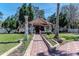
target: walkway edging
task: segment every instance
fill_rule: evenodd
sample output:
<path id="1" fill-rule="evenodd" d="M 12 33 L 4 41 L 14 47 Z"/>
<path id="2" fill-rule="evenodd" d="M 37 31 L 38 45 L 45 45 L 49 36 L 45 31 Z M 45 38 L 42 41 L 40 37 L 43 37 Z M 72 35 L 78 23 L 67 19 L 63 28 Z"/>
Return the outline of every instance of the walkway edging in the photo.
<path id="1" fill-rule="evenodd" d="M 48 48 L 50 52 L 51 50 L 52 52 L 52 49 L 57 47 L 58 45 L 59 47 L 59 43 L 57 42 L 55 43 L 58 43 L 53 46 L 48 42 L 50 41 L 46 41 L 48 40 L 42 35 L 41 35 Z"/>
<path id="2" fill-rule="evenodd" d="M 28 47 L 27 48 L 25 54 L 24 52 L 24 56 L 30 56 L 30 53 L 32 46 L 34 35 Z"/>
<path id="3" fill-rule="evenodd" d="M 21 41 L 24 39 L 21 39 L 19 44 L 16 46 L 15 46 L 7 51 L 7 52 L 4 53 L 0 56 L 7 56 L 11 53 L 15 51 L 14 50 L 18 48 L 18 47 L 22 45 L 23 42 Z"/>

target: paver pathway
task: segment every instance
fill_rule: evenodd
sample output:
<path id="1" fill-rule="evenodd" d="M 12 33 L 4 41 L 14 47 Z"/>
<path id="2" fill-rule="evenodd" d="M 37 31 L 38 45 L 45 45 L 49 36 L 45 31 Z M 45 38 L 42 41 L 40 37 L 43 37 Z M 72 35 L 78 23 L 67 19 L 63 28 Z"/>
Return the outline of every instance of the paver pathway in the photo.
<path id="1" fill-rule="evenodd" d="M 48 50 L 48 49 L 42 38 L 39 34 L 35 34 L 33 40 L 31 50 L 29 53 L 30 53 L 30 56 L 37 56 L 35 55 L 41 56 L 45 56 L 49 55 Z"/>
<path id="2" fill-rule="evenodd" d="M 75 56 L 79 55 L 79 41 L 72 41 L 74 42 L 70 42 L 65 44 L 58 48 L 57 49 L 62 52 L 60 53 L 58 54 L 60 55 L 71 55 L 69 56 L 73 55 L 77 55 Z"/>

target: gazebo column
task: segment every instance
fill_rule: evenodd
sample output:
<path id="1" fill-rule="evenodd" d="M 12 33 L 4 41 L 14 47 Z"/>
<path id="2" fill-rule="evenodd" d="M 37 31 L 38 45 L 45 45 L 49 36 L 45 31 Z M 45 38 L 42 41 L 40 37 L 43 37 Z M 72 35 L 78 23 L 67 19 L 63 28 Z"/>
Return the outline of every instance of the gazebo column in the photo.
<path id="1" fill-rule="evenodd" d="M 46 27 L 44 27 L 44 31 L 46 32 Z"/>

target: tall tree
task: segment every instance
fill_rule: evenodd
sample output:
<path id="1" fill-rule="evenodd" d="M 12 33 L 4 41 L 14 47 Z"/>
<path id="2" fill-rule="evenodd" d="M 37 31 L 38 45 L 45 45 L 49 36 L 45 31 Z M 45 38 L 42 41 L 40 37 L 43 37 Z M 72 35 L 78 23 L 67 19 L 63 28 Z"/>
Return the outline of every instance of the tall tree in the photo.
<path id="1" fill-rule="evenodd" d="M 34 7 L 34 12 L 35 18 L 45 18 L 44 12 L 45 13 L 43 9 L 40 10 L 39 7 Z"/>
<path id="2" fill-rule="evenodd" d="M 62 27 L 67 26 L 68 22 L 66 18 L 66 14 L 64 14 L 61 12 L 60 11 L 59 18 L 59 27 L 60 27 L 64 28 Z"/>
<path id="3" fill-rule="evenodd" d="M 0 12 L 0 18 L 2 18 L 3 14 L 4 13 Z"/>
<path id="4" fill-rule="evenodd" d="M 59 13 L 60 9 L 59 11 L 60 7 L 60 5 L 61 4 L 57 3 L 57 9 L 56 20 L 56 24 L 55 33 L 55 37 L 53 38 L 59 39 Z"/>
<path id="5" fill-rule="evenodd" d="M 68 22 L 68 28 L 71 28 L 71 25 L 74 29 L 75 25 L 74 27 L 76 21 L 77 21 L 79 14 L 79 12 L 78 5 L 74 4 L 68 4 L 70 5 L 66 5 L 62 7 L 63 14 L 64 13 L 66 13 L 66 17 Z"/>
<path id="6" fill-rule="evenodd" d="M 21 6 L 23 7 L 20 7 L 19 12 L 19 19 L 18 20 L 20 21 L 20 25 L 24 23 L 25 21 L 25 17 L 23 16 L 28 15 L 26 4 L 25 3 Z"/>
<path id="7" fill-rule="evenodd" d="M 30 2 L 27 8 L 28 8 L 28 21 L 32 21 L 34 18 L 34 11 L 31 3 Z"/>
<path id="8" fill-rule="evenodd" d="M 27 6 L 25 3 L 19 8 L 19 20 L 18 18 L 19 22 L 18 20 L 19 23 L 19 27 L 21 27 L 21 25 L 25 26 L 25 16 L 28 16 L 28 21 L 32 21 L 34 17 L 34 16 L 33 12 L 34 14 L 32 4 L 30 2 Z"/>
<path id="9" fill-rule="evenodd" d="M 39 10 L 39 17 L 41 18 L 45 18 L 44 14 L 44 10 Z"/>
<path id="10" fill-rule="evenodd" d="M 57 13 L 54 13 L 54 14 L 48 17 L 48 21 L 54 24 L 56 23 L 56 15 L 55 14 Z"/>

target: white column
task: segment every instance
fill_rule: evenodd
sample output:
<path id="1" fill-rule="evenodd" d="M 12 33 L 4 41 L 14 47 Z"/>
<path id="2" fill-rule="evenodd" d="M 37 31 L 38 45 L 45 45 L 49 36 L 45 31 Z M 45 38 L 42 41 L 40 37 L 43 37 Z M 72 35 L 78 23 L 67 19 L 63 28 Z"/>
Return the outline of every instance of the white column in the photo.
<path id="1" fill-rule="evenodd" d="M 25 35 L 28 35 L 28 16 L 25 16 Z"/>
<path id="2" fill-rule="evenodd" d="M 46 32 L 46 27 L 44 27 L 44 31 Z"/>

